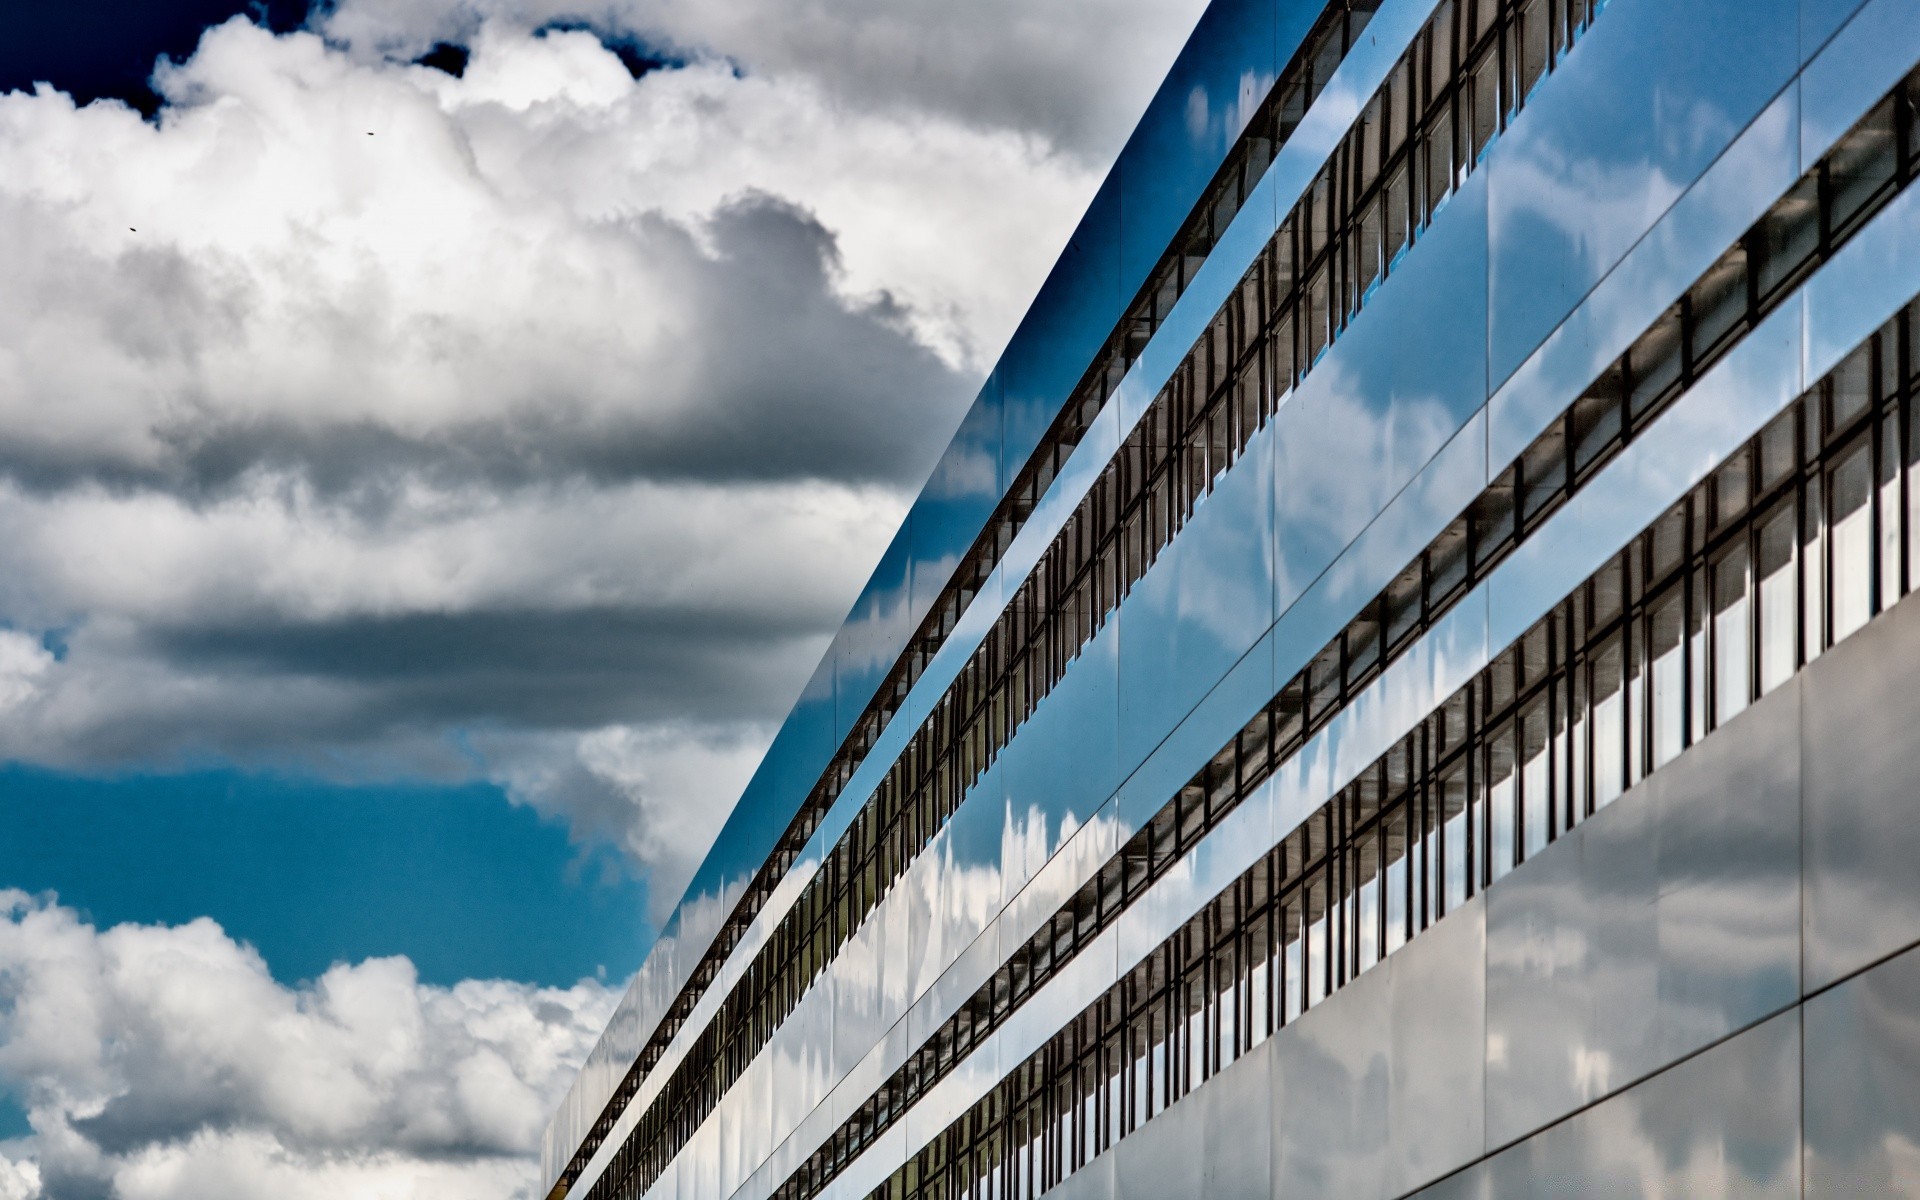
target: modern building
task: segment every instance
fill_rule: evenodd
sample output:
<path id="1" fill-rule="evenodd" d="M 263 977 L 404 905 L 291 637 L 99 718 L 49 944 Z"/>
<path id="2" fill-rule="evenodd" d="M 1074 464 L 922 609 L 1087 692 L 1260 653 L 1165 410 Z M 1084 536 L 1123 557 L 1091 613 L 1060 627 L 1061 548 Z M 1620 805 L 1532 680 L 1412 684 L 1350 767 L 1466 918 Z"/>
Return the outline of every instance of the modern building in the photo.
<path id="1" fill-rule="evenodd" d="M 1214 0 L 775 743 L 548 1133 L 544 1169 L 554 1197 L 697 1200 L 1121 1197 L 1861 1196 L 1920 1186 L 1920 600 L 1920 419 L 1920 188 L 1920 0 Z"/>

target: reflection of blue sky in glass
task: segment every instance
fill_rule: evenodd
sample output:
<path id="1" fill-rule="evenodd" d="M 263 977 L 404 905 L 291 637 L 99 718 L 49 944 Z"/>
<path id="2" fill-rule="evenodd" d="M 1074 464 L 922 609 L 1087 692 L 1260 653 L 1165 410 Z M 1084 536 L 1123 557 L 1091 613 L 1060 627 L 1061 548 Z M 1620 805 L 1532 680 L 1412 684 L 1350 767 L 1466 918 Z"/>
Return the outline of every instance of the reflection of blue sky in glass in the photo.
<path id="1" fill-rule="evenodd" d="M 254 944 L 283 983 L 316 977 L 333 963 L 387 955 L 408 955 L 425 982 L 451 984 L 463 978 L 509 978 L 562 986 L 602 971 L 614 983 L 634 971 L 646 946 L 644 886 L 609 861 L 580 860 L 563 827 L 507 803 L 492 788 L 346 787 L 226 773 L 95 781 L 13 767 L 0 773 L 0 881 L 30 892 L 52 891 L 102 928 L 126 921 L 179 924 L 210 915 L 235 939 Z"/>

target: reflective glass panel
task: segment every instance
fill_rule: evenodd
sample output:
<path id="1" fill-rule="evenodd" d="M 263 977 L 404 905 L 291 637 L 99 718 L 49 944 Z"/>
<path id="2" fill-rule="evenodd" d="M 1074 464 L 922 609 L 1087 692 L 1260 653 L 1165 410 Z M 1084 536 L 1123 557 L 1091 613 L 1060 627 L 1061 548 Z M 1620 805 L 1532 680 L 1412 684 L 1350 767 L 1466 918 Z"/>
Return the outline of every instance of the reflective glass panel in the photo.
<path id="1" fill-rule="evenodd" d="M 1712 641 L 1714 658 L 1713 685 L 1716 721 L 1723 724 L 1747 707 L 1751 689 L 1751 627 L 1748 582 L 1749 550 L 1743 537 L 1723 551 L 1714 565 L 1712 575 L 1713 597 Z"/>
<path id="2" fill-rule="evenodd" d="M 1870 616 L 1871 509 L 1872 481 L 1870 447 L 1864 440 L 1845 455 L 1828 473 L 1828 491 L 1831 510 L 1832 636 L 1836 642 L 1863 626 Z"/>
<path id="3" fill-rule="evenodd" d="M 1510 725 L 1492 740 L 1486 757 L 1489 830 L 1489 882 L 1497 880 L 1509 872 L 1515 863 L 1517 802 L 1514 731 Z"/>
<path id="4" fill-rule="evenodd" d="M 1652 761 L 1655 769 L 1672 760 L 1684 747 L 1685 723 L 1685 666 L 1682 634 L 1684 610 L 1683 595 L 1677 588 L 1651 606 L 1647 622 L 1649 645 L 1651 695 Z"/>
<path id="5" fill-rule="evenodd" d="M 1794 555 L 1796 520 L 1794 505 L 1789 500 L 1761 522 L 1757 534 L 1756 594 L 1759 624 L 1759 691 L 1765 695 L 1794 674 L 1797 619 L 1797 584 Z"/>

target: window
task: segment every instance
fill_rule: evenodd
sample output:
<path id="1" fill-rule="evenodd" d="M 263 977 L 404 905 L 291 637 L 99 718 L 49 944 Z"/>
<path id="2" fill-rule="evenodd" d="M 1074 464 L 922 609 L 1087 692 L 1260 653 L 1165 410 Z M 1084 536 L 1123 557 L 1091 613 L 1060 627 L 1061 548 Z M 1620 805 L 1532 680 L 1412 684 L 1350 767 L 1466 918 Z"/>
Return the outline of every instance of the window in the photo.
<path id="1" fill-rule="evenodd" d="M 1752 655 L 1748 577 L 1749 551 L 1745 538 L 1730 543 L 1715 561 L 1712 572 L 1712 595 L 1713 691 L 1716 723 L 1725 723 L 1747 707 L 1752 689 L 1750 664 Z"/>
<path id="2" fill-rule="evenodd" d="M 1871 614 L 1871 513 L 1872 479 L 1870 445 L 1863 443 L 1854 445 L 1827 473 L 1828 502 L 1831 514 L 1832 641 L 1839 641 L 1864 625 Z"/>

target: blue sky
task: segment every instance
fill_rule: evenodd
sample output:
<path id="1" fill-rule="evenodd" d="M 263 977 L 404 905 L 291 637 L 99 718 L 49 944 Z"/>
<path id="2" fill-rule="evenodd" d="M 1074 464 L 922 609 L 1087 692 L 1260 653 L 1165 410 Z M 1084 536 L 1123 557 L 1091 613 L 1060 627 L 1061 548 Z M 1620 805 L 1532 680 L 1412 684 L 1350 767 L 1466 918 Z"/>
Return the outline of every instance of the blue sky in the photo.
<path id="1" fill-rule="evenodd" d="M 538 1136 L 636 966 L 1202 6 L 1201 0 L 828 0 L 330 0 L 326 3 L 16 0 L 0 7 L 0 1200 L 534 1196 Z"/>
<path id="2" fill-rule="evenodd" d="M 448 787 L 399 784 L 350 786 L 230 772 L 91 778 L 16 766 L 0 770 L 0 880 L 30 892 L 53 891 L 97 924 L 176 923 L 210 915 L 233 936 L 258 946 L 277 979 L 292 984 L 318 976 L 336 961 L 399 954 L 412 958 L 424 982 L 450 985 L 466 978 L 507 978 L 560 986 L 594 975 L 620 981 L 634 970 L 649 939 L 644 886 L 609 847 L 573 847 L 564 827 L 508 802 L 497 788 L 482 784 Z"/>

